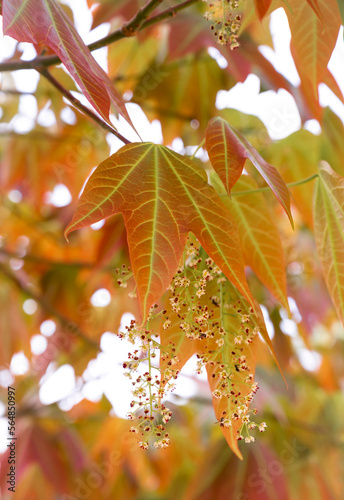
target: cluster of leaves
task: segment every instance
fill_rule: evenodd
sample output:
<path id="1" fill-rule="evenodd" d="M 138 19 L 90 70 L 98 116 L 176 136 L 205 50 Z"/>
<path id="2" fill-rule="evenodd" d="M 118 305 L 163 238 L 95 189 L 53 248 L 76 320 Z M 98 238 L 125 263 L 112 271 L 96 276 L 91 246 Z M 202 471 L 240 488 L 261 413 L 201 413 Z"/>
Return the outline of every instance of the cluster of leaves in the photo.
<path id="1" fill-rule="evenodd" d="M 333 113 L 319 104 L 318 85 L 323 82 L 344 102 L 339 86 L 327 67 L 341 26 L 341 2 L 336 0 L 272 0 L 205 2 L 190 0 L 165 6 L 160 0 L 88 3 L 93 15 L 93 27 L 111 21 L 111 34 L 87 48 L 74 27 L 70 11 L 55 0 L 2 0 L 3 31 L 19 42 L 31 42 L 38 55 L 31 61 L 21 61 L 20 43 L 11 59 L 0 64 L 3 75 L 1 91 L 6 100 L 2 106 L 0 231 L 1 315 L 0 361 L 6 374 L 13 355 L 22 350 L 30 362 L 28 374 L 15 378 L 18 397 L 18 436 L 22 442 L 18 457 L 19 499 L 53 498 L 56 491 L 62 496 L 116 498 L 179 498 L 204 500 L 212 498 L 311 498 L 318 489 L 324 499 L 339 496 L 343 445 L 342 408 L 343 352 L 344 292 L 344 212 L 343 125 Z M 49 368 L 69 363 L 82 382 L 85 368 L 98 354 L 102 333 L 112 332 L 135 345 L 122 365 L 134 387 L 129 422 L 110 415 L 106 400 L 92 404 L 84 400 L 64 413 L 57 405 L 43 406 L 38 397 L 39 383 Z M 217 111 L 215 104 L 217 92 L 244 81 L 251 72 L 257 75 L 266 89 L 286 89 L 295 99 L 303 122 L 316 118 L 323 129 L 318 137 L 303 129 L 284 139 L 273 143 L 259 119 L 230 110 Z M 268 27 L 269 14 L 281 6 L 287 14 L 292 35 L 291 50 L 302 83 L 297 88 L 284 78 L 259 51 L 260 44 L 273 45 Z M 198 372 L 207 372 L 208 396 L 189 404 L 193 412 L 166 401 L 185 363 L 196 354 Z M 110 107 L 136 130 L 124 101 L 139 104 L 150 120 L 160 120 L 164 143 L 130 142 L 125 136 L 126 125 L 117 130 L 110 119 Z M 9 71 L 34 68 L 41 74 L 33 98 L 38 106 L 35 120 L 28 134 L 17 133 L 16 122 L 22 111 L 22 98 Z M 54 319 L 56 330 L 42 355 L 31 354 L 30 341 L 45 321 Z M 70 191 L 74 202 L 62 208 L 51 205 L 46 194 L 61 184 Z M 94 291 L 101 288 L 111 290 L 111 301 L 104 313 L 89 301 Z M 319 368 L 310 373 L 300 363 L 302 349 L 321 353 Z M 90 51 L 108 45 L 108 74 L 101 69 Z M 255 427 L 262 433 L 268 424 L 272 432 L 247 449 L 239 446 L 241 440 L 253 444 Z M 125 144 L 110 156 L 106 134 L 112 134 Z M 55 122 L 50 128 L 40 124 L 40 115 L 49 108 Z M 229 65 L 222 69 L 210 54 L 216 46 Z M 275 336 L 270 339 L 260 305 L 265 305 Z M 123 313 L 131 312 L 136 319 L 126 329 L 120 328 Z M 170 145 L 179 137 L 185 146 L 183 154 L 177 153 Z M 222 444 L 222 434 L 233 452 L 244 460 L 241 465 Z M 291 340 L 286 327 L 292 320 L 298 342 Z M 197 145 L 208 155 L 204 162 L 196 158 Z M 292 315 L 289 304 L 296 304 L 301 318 Z M 162 456 L 148 446 L 152 440 L 156 448 L 166 448 Z M 104 226 L 96 232 L 87 227 L 101 221 Z M 261 383 L 252 409 L 250 405 L 258 387 L 255 371 Z M 35 306 L 33 312 L 23 305 L 28 298 Z M 136 441 L 148 454 L 137 454 Z M 3 454 L 1 467 L 6 470 L 7 454 Z M 285 394 L 283 376 L 292 390 Z M 258 408 L 259 424 L 251 420 Z M 87 99 L 89 106 L 80 103 L 81 94 Z M 219 424 L 209 432 L 209 422 Z M 66 109 L 74 124 L 66 121 Z M 0 486 L 6 491 L 5 476 Z"/>

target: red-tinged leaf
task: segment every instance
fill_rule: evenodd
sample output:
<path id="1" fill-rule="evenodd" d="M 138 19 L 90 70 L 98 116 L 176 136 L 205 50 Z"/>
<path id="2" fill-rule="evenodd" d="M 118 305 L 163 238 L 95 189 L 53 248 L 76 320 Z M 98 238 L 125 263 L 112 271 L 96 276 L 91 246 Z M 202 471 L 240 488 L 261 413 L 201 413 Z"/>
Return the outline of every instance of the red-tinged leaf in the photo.
<path id="1" fill-rule="evenodd" d="M 59 438 L 61 443 L 64 447 L 67 456 L 70 462 L 71 469 L 78 473 L 86 467 L 87 463 L 86 455 L 85 450 L 79 436 L 74 429 L 70 429 L 66 427 L 61 429 L 61 432 L 59 432 Z"/>
<path id="2" fill-rule="evenodd" d="M 233 180 L 239 178 L 247 158 L 249 159 L 265 180 L 286 212 L 293 227 L 293 222 L 290 210 L 290 196 L 289 191 L 283 179 L 275 167 L 267 163 L 241 133 L 220 117 L 215 117 L 209 123 L 206 132 L 206 147 L 213 167 L 220 177 L 230 195 L 230 189 L 234 185 Z"/>
<path id="3" fill-rule="evenodd" d="M 319 20 L 323 23 L 324 23 L 324 19 L 319 5 L 318 0 L 307 0 L 307 1 L 309 5 L 313 10 L 317 16 Z"/>
<path id="4" fill-rule="evenodd" d="M 262 20 L 265 16 L 271 4 L 272 0 L 255 0 L 255 7 L 258 14 L 259 19 Z"/>
<path id="5" fill-rule="evenodd" d="M 344 325 L 344 178 L 335 173 L 327 163 L 322 162 L 319 172 L 319 178 L 316 186 L 314 202 L 314 228 L 317 250 L 323 269 L 324 277 L 330 294 L 337 311 L 339 317 Z"/>
<path id="6" fill-rule="evenodd" d="M 242 154 L 238 154 L 237 149 L 237 144 L 232 140 L 233 134 L 226 121 L 222 119 L 214 119 L 209 124 L 206 130 L 205 136 L 206 142 L 206 148 L 212 165 L 214 169 L 220 177 L 225 186 L 227 192 L 230 194 L 233 187 L 241 175 L 246 159 Z"/>
<path id="7" fill-rule="evenodd" d="M 59 57 L 80 87 L 84 95 L 103 119 L 109 122 L 110 102 L 115 106 L 119 113 L 131 123 L 123 101 L 111 81 L 101 67 L 97 63 L 77 32 L 66 14 L 55 0 L 4 0 L 3 13 L 4 33 L 21 42 L 30 42 L 37 45 L 47 46 L 53 50 Z"/>
<path id="8" fill-rule="evenodd" d="M 261 436 L 257 436 L 257 442 L 252 445 L 242 446 L 244 459 L 241 463 L 236 457 L 230 454 L 226 455 L 226 450 L 216 442 L 207 449 L 207 453 L 202 458 L 202 463 L 188 487 L 186 496 L 182 500 L 212 500 L 216 499 L 235 500 L 292 500 L 289 491 L 289 478 L 287 474 L 288 467 L 282 465 L 281 459 L 273 449 L 262 443 Z M 221 461 L 219 465 L 219 457 L 221 457 Z"/>
<path id="9" fill-rule="evenodd" d="M 97 2 L 93 6 L 92 11 L 93 21 L 91 29 L 95 28 L 103 23 L 110 22 L 115 17 L 119 17 L 127 21 L 133 17 L 136 13 L 139 8 L 138 1 L 136 0 L 121 0 L 114 2 L 111 0 L 105 0 L 107 1 Z M 88 2 L 89 5 L 92 2 Z"/>
<path id="10" fill-rule="evenodd" d="M 169 60 L 176 60 L 181 58 L 188 54 L 192 54 L 199 53 L 203 50 L 214 44 L 214 37 L 207 23 L 200 23 L 195 22 L 195 15 L 186 10 L 182 17 L 178 16 L 170 23 L 170 29 L 168 41 L 169 46 L 168 57 Z"/>
<path id="11" fill-rule="evenodd" d="M 328 78 L 328 71 L 327 67 L 337 40 L 338 33 L 341 23 L 340 14 L 336 0 L 317 0 L 317 2 L 312 1 L 313 7 L 315 3 L 325 22 L 319 21 L 319 16 L 310 5 L 310 2 L 295 0 L 289 0 L 290 8 L 284 7 L 287 14 L 292 35 L 291 48 L 294 60 L 302 82 L 303 91 L 310 107 L 315 108 L 315 105 L 318 101 L 318 85 L 324 81 L 333 87 L 335 93 L 339 93 L 336 85 Z"/>
<path id="12" fill-rule="evenodd" d="M 150 308 L 166 290 L 178 268 L 180 258 L 183 252 L 188 232 L 192 231 L 208 254 L 238 289 L 252 304 L 253 300 L 246 281 L 243 265 L 237 228 L 229 213 L 214 190 L 207 182 L 206 174 L 195 163 L 165 147 L 148 143 L 133 143 L 122 148 L 116 153 L 99 165 L 90 178 L 80 199 L 74 217 L 65 232 L 66 236 L 72 231 L 89 225 L 113 214 L 122 212 L 126 226 L 132 267 L 136 282 L 141 311 L 145 321 Z"/>
<path id="13" fill-rule="evenodd" d="M 67 494 L 70 482 L 70 470 L 63 456 L 62 448 L 58 440 L 58 436 L 46 431 L 42 424 L 33 423 L 31 426 L 21 426 L 22 431 L 19 435 L 19 439 L 22 445 L 18 447 L 18 455 L 16 461 L 17 480 L 20 483 L 27 469 L 34 464 L 39 467 L 43 476 L 53 485 L 56 492 Z"/>

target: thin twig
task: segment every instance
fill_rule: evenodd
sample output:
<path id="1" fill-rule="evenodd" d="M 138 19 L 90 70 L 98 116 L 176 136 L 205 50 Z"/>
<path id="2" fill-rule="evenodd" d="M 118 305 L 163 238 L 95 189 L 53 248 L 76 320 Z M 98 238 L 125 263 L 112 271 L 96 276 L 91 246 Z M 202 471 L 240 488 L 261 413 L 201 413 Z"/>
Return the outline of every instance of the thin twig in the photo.
<path id="1" fill-rule="evenodd" d="M 268 186 L 264 187 L 250 190 L 236 191 L 231 193 L 231 196 L 238 196 L 263 192 L 271 191 L 271 188 Z M 285 184 L 289 187 L 292 187 L 301 185 L 309 182 L 313 180 L 318 177 L 318 174 L 315 174 L 299 181 L 295 181 L 290 183 Z M 223 193 L 225 194 L 219 194 L 219 196 L 228 196 L 227 193 Z"/>
<path id="2" fill-rule="evenodd" d="M 130 29 L 131 25 L 137 22 L 136 16 L 126 24 L 109 35 L 95 42 L 91 43 L 88 47 L 91 52 L 98 49 L 109 45 L 126 37 L 135 35 L 138 32 L 150 26 L 166 19 L 170 17 L 174 17 L 178 12 L 201 0 L 187 0 L 170 8 L 169 8 L 156 15 L 151 17 L 143 22 L 136 31 L 132 32 Z M 46 68 L 50 66 L 58 64 L 61 62 L 58 56 L 55 55 L 51 56 L 39 56 L 30 61 L 13 61 L 0 63 L 0 72 L 15 71 L 25 69 L 35 69 Z"/>
<path id="3" fill-rule="evenodd" d="M 198 146 L 194 152 L 191 157 L 191 159 L 194 159 L 198 151 L 204 146 L 205 142 L 205 137 Z"/>
<path id="4" fill-rule="evenodd" d="M 94 349 L 99 350 L 99 345 L 93 340 L 89 338 L 73 320 L 71 320 L 63 315 L 48 303 L 45 298 L 36 293 L 30 288 L 25 285 L 4 265 L 0 262 L 0 272 L 10 280 L 20 291 L 28 296 L 37 302 L 44 310 L 57 319 L 60 324 L 67 332 L 76 336 L 81 339 Z"/>
<path id="5" fill-rule="evenodd" d="M 85 106 L 76 98 L 65 88 L 51 75 L 47 69 L 40 69 L 39 72 L 65 97 L 78 109 L 90 117 L 104 129 L 113 134 L 125 144 L 129 144 L 131 142 L 123 136 L 117 131 L 112 127 L 104 121 L 91 110 Z"/>
<path id="6" fill-rule="evenodd" d="M 121 32 L 126 36 L 130 37 L 135 35 L 140 29 L 143 24 L 148 18 L 150 14 L 163 0 L 150 0 L 142 7 L 141 7 L 134 17 L 126 24 L 121 27 Z"/>
<path id="7" fill-rule="evenodd" d="M 171 7 L 154 16 L 153 16 L 149 19 L 142 25 L 142 29 L 146 28 L 156 23 L 166 19 L 170 17 L 175 17 L 178 12 L 188 7 L 193 4 L 198 2 L 200 0 L 186 0 L 186 1 Z"/>
<path id="8" fill-rule="evenodd" d="M 14 89 L 6 89 L 0 88 L 0 92 L 5 94 L 18 96 L 27 95 L 34 95 L 34 93 L 33 92 L 25 91 L 21 91 Z"/>

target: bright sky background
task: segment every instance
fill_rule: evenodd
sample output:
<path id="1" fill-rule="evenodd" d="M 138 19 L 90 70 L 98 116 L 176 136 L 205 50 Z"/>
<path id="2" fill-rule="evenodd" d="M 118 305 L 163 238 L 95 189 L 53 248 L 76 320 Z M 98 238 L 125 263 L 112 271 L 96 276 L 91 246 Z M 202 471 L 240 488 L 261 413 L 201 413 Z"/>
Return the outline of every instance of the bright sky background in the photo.
<path id="1" fill-rule="evenodd" d="M 84 398 L 97 402 L 104 393 L 112 404 L 116 414 L 124 418 L 129 409 L 131 384 L 123 375 L 122 363 L 133 346 L 126 341 L 121 341 L 114 332 L 105 332 L 101 338 L 101 350 L 96 358 L 90 362 L 82 377 L 76 378 L 72 366 L 66 365 L 58 367 L 52 362 L 41 382 L 39 395 L 43 404 L 50 404 L 57 401 L 61 409 L 67 410 Z M 271 137 L 277 140 L 287 136 L 300 128 L 301 122 L 293 97 L 284 90 L 259 93 L 259 77 L 250 74 L 245 82 L 228 91 L 219 91 L 216 104 L 219 109 L 229 107 L 258 116 L 265 124 Z M 261 51 L 281 73 L 295 85 L 299 84 L 299 78 L 289 50 L 290 34 L 286 14 L 280 9 L 272 14 L 270 26 L 274 43 L 274 50 L 262 45 Z M 301 319 L 294 300 L 289 299 L 293 317 L 292 321 L 282 312 L 282 330 L 289 335 L 297 348 L 300 361 L 307 370 L 314 370 L 319 367 L 321 358 L 318 353 L 307 350 L 297 335 L 296 323 Z M 68 4 L 73 8 L 77 28 L 87 44 L 106 35 L 110 25 L 103 25 L 89 33 L 92 20 L 86 5 L 86 0 L 68 0 Z M 128 110 L 143 140 L 162 142 L 161 127 L 157 120 L 150 123 L 137 105 L 129 104 Z M 37 108 L 34 96 L 21 96 L 20 101 L 20 115 L 11 122 L 10 127 L 18 133 L 25 133 L 33 129 Z M 170 397 L 177 405 L 198 393 L 198 387 L 195 377 L 195 360 L 191 359 L 183 370 L 184 375 L 179 378 L 175 394 L 180 397 Z M 13 383 L 15 375 L 25 374 L 29 369 L 29 362 L 22 352 L 13 356 L 9 369 L 0 370 L 0 385 L 6 387 Z M 43 354 L 47 346 L 47 338 L 55 334 L 56 323 L 51 319 L 43 322 L 38 332 L 31 338 L 31 350 L 34 355 Z M 341 28 L 336 48 L 330 62 L 329 67 L 344 93 L 344 53 L 343 32 Z M 35 92 L 39 75 L 32 70 L 15 72 L 13 76 L 18 90 Z M 344 121 L 344 106 L 324 84 L 319 87 L 321 105 L 330 107 Z M 59 184 L 51 193 L 47 193 L 47 202 L 57 206 L 64 206 L 70 203 L 71 197 L 66 186 Z M 102 289 L 95 292 L 90 301 L 94 307 L 106 307 L 111 299 L 109 291 Z M 5 406 L 0 402 L 0 451 L 6 450 L 6 431 Z M 0 53 L 4 60 L 13 54 L 15 42 L 7 37 L 0 39 Z M 42 125 L 54 125 L 54 115 L 47 109 L 40 113 L 39 120 Z M 38 306 L 34 300 L 28 299 L 23 304 L 23 310 L 27 315 L 35 314 Z M 120 118 L 119 130 L 131 140 L 138 140 L 135 135 Z M 92 53 L 106 70 L 107 48 Z M 24 48 L 23 59 L 31 59 L 36 55 L 30 44 L 20 44 Z M 315 120 L 310 120 L 304 127 L 314 133 L 319 133 L 321 125 Z M 112 154 L 123 144 L 113 136 L 108 136 Z M 228 64 L 215 48 L 209 54 L 215 58 L 220 66 Z M 67 106 L 63 115 L 67 122 L 73 123 L 74 114 Z M 21 192 L 14 190 L 8 195 L 13 202 L 21 201 Z M 264 306 L 263 310 L 270 336 L 275 333 Z M 183 142 L 177 138 L 171 146 L 179 152 L 183 152 Z M 21 260 L 11 259 L 12 270 L 18 269 L 23 265 Z M 122 318 L 122 328 L 129 323 L 132 316 L 127 313 Z M 103 225 L 99 223 L 92 227 L 97 230 Z M 0 93 L 0 105 L 5 96 Z M 198 379 L 207 380 L 203 373 Z M 6 126 L 0 123 L 0 132 Z"/>

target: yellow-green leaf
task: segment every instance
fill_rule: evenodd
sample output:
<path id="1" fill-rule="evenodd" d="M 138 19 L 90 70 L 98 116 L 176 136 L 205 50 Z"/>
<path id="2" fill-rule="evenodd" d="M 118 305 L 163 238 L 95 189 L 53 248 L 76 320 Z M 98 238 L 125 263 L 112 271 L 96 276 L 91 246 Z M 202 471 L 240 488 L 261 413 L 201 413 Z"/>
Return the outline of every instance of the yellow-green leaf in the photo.
<path id="1" fill-rule="evenodd" d="M 241 177 L 234 188 L 232 195 L 232 200 L 226 203 L 238 226 L 244 257 L 245 263 L 250 266 L 264 284 L 287 311 L 289 309 L 287 297 L 284 255 L 279 233 L 268 207 L 263 194 L 258 192 L 254 193 L 240 194 L 240 191 L 250 191 L 258 188 L 256 182 L 250 177 L 245 175 Z"/>
<path id="2" fill-rule="evenodd" d="M 338 98 L 343 98 L 336 82 L 329 71 L 327 66 L 336 43 L 339 29 L 341 24 L 340 14 L 336 0 L 323 0 L 313 1 L 288 0 L 291 8 L 284 7 L 288 18 L 292 36 L 291 44 L 291 48 L 296 67 L 300 75 L 306 99 L 310 102 L 313 101 L 318 101 L 318 85 L 323 82 L 328 85 Z"/>
<path id="3" fill-rule="evenodd" d="M 339 316 L 344 325 L 344 178 L 335 173 L 327 163 L 322 162 L 319 172 L 319 178 L 316 186 L 314 204 L 314 228 L 317 250 L 323 269 L 324 277 L 330 294 Z"/>
<path id="4" fill-rule="evenodd" d="M 50 47 L 56 53 L 80 87 L 84 95 L 97 112 L 101 115 L 103 119 L 109 122 L 110 102 L 115 106 L 118 112 L 131 124 L 124 102 L 107 75 L 94 58 L 69 19 L 60 6 L 55 0 L 13 0 L 4 2 L 3 7 L 4 32 L 20 42 L 30 42 L 37 45 Z"/>

